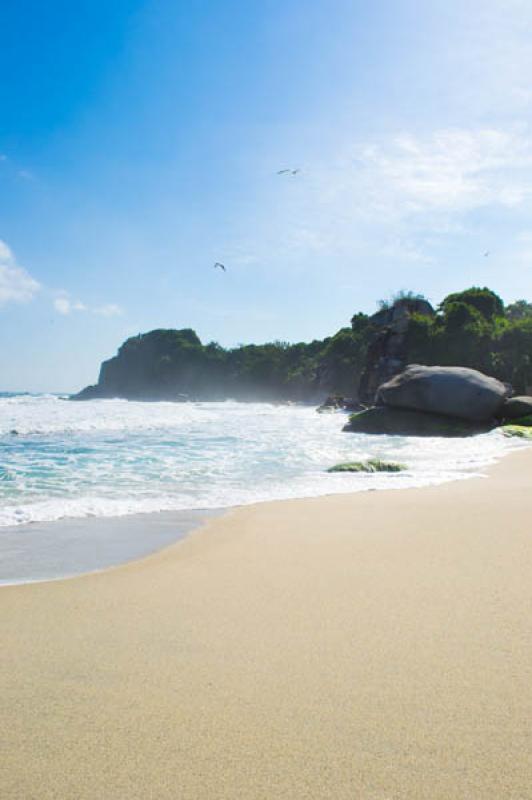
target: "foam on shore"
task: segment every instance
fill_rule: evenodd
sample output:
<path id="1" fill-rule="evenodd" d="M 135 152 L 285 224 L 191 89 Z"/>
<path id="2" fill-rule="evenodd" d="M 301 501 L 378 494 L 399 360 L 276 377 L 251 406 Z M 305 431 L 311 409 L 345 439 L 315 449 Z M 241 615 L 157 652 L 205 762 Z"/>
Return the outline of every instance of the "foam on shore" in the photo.
<path id="1" fill-rule="evenodd" d="M 375 436 L 342 432 L 346 414 L 317 414 L 314 408 L 263 403 L 145 403 L 105 399 L 73 404 L 52 396 L 25 396 L 0 398 L 0 528 L 72 518 L 114 517 L 156 512 L 226 508 L 263 501 L 362 491 L 432 485 L 478 474 L 507 452 L 524 445 L 522 441 L 505 437 L 498 431 L 463 439 Z M 336 463 L 374 459 L 404 462 L 408 468 L 399 474 L 330 474 L 326 471 Z"/>

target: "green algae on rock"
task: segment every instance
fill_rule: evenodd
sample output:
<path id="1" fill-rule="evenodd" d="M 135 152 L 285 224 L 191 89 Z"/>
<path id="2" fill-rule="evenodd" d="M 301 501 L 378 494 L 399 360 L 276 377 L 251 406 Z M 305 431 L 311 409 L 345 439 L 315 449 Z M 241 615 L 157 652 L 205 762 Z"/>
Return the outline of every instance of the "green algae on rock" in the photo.
<path id="1" fill-rule="evenodd" d="M 406 470 L 407 466 L 403 464 L 395 462 L 388 462 L 377 459 L 370 459 L 365 461 L 342 463 L 334 466 L 326 470 L 330 473 L 347 472 L 363 472 L 368 473 L 381 472 L 396 473 Z"/>
<path id="2" fill-rule="evenodd" d="M 521 425 L 513 424 L 511 425 L 507 425 L 501 426 L 500 430 L 502 431 L 505 436 L 523 438 L 532 440 L 532 427 L 525 425 Z"/>
<path id="3" fill-rule="evenodd" d="M 512 420 L 511 426 L 532 427 L 532 414 L 528 414 L 528 415 Z"/>

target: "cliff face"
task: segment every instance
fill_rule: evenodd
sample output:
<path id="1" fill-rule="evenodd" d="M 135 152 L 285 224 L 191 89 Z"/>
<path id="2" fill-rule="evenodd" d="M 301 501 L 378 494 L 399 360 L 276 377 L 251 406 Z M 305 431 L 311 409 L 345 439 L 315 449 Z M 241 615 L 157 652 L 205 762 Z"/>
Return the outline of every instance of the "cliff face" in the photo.
<path id="1" fill-rule="evenodd" d="M 87 387 L 73 399 L 89 399 L 99 397 L 117 397 L 142 400 L 182 400 L 191 395 L 200 399 L 216 399 L 225 397 L 224 390 L 227 376 L 222 375 L 220 354 L 221 348 L 208 346 L 204 347 L 194 331 L 190 329 L 172 330 L 159 329 L 130 338 L 120 347 L 116 356 L 103 362 L 101 366 L 97 385 Z"/>
<path id="2" fill-rule="evenodd" d="M 373 333 L 369 341 L 365 366 L 360 381 L 358 395 L 361 402 L 372 403 L 380 385 L 402 370 L 408 362 L 408 332 L 413 314 L 431 318 L 435 317 L 435 311 L 427 300 L 405 298 L 396 301 L 393 305 L 380 311 L 371 317 L 370 321 Z"/>
<path id="3" fill-rule="evenodd" d="M 208 369 L 208 358 L 204 352 L 201 342 L 194 331 L 190 329 L 180 330 L 157 330 L 128 339 L 121 347 L 116 356 L 102 363 L 99 376 L 98 387 L 107 396 L 118 396 L 145 399 L 175 398 L 181 393 L 201 388 L 201 379 Z M 216 377 L 211 371 L 211 379 Z"/>
<path id="4" fill-rule="evenodd" d="M 231 350 L 225 350 L 215 343 L 204 346 L 192 329 L 176 330 L 157 330 L 128 339 L 120 348 L 116 356 L 102 363 L 98 383 L 83 390 L 72 399 L 115 397 L 142 400 L 221 400 L 229 398 L 248 400 L 319 400 L 327 389 L 322 389 L 313 358 L 323 343 L 291 345 L 276 343 L 259 346 L 252 345 Z"/>

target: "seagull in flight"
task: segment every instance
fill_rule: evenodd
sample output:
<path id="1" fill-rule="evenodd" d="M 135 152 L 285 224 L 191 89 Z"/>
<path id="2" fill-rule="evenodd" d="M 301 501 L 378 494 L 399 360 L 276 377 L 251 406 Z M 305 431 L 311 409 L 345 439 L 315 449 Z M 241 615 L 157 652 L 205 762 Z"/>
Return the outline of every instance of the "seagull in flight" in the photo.
<path id="1" fill-rule="evenodd" d="M 291 168 L 286 168 L 284 169 L 278 170 L 277 173 L 279 175 L 289 174 L 293 176 L 297 175 L 301 170 L 298 168 L 293 169 Z"/>
<path id="2" fill-rule="evenodd" d="M 214 265 L 214 268 L 219 268 L 225 272 L 226 272 L 226 268 L 222 263 L 218 262 L 217 261 Z"/>

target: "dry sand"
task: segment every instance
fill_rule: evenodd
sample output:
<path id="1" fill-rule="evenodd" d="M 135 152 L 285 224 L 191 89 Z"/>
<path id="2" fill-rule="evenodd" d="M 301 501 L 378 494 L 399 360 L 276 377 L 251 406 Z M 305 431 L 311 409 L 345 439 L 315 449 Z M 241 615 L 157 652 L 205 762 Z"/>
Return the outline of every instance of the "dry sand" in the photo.
<path id="1" fill-rule="evenodd" d="M 161 553 L 119 568 L 71 580 L 1 589 L 0 797 L 4 800 L 167 800 L 279 800 L 417 800 L 528 800 L 532 795 L 532 451 L 522 451 L 507 458 L 491 471 L 491 476 L 429 489 L 379 492 L 264 504 L 236 510 Z"/>

